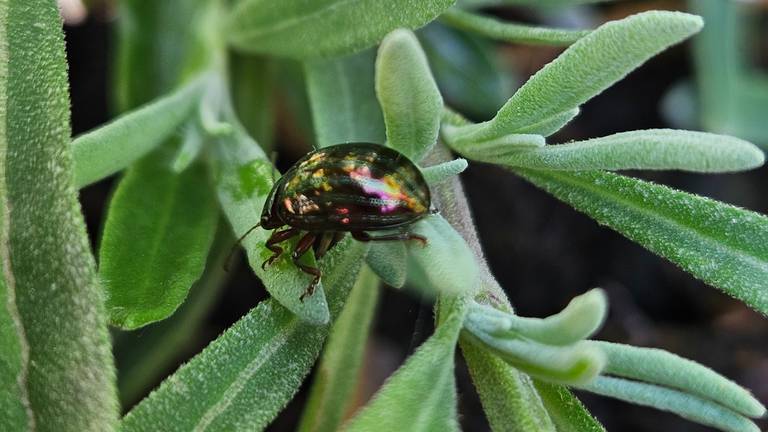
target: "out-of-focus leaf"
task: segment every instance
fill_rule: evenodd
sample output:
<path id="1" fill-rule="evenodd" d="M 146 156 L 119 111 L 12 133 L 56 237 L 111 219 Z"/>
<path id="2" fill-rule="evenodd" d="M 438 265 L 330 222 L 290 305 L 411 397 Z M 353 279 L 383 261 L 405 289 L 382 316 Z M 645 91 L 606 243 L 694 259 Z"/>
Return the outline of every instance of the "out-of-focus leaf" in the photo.
<path id="1" fill-rule="evenodd" d="M 550 28 L 504 22 L 490 17 L 462 11 L 458 9 L 450 9 L 440 16 L 441 21 L 455 28 L 474 33 L 493 39 L 509 42 L 537 44 L 558 46 L 571 44 L 590 33 L 590 30 L 574 30 Z"/>
<path id="2" fill-rule="evenodd" d="M 414 34 L 407 30 L 399 29 L 389 34 L 382 42 L 377 54 L 375 86 L 377 96 L 383 112 L 386 128 L 387 144 L 404 154 L 414 161 L 419 161 L 436 142 L 438 134 L 443 105 L 442 98 L 429 68 L 426 57 Z"/>
<path id="3" fill-rule="evenodd" d="M 381 109 L 376 98 L 374 82 L 375 51 L 371 50 L 358 54 L 325 60 L 312 60 L 305 63 L 305 72 L 318 148 L 346 142 L 368 142 L 385 144 L 385 131 Z"/>
<path id="4" fill-rule="evenodd" d="M 446 102 L 461 112 L 475 119 L 485 119 L 493 116 L 512 94 L 513 71 L 506 68 L 498 60 L 490 42 L 472 35 L 452 29 L 434 21 L 418 33 L 421 43 L 429 61 L 432 72 Z"/>
<path id="5" fill-rule="evenodd" d="M 350 432 L 359 431 L 367 432 L 400 430 L 417 431 L 459 431 L 456 407 L 456 392 L 454 374 L 454 352 L 466 311 L 466 302 L 462 299 L 457 299 L 455 305 L 437 328 L 435 332 L 387 381 L 368 404 L 343 429 Z"/>
<path id="6" fill-rule="evenodd" d="M 229 17 L 228 39 L 238 49 L 249 52 L 300 58 L 347 54 L 373 46 L 388 33 L 397 28 L 416 29 L 428 23 L 453 4 L 456 0 L 391 0 L 384 2 L 377 0 L 317 0 L 310 2 L 303 0 L 243 0 L 236 4 Z"/>
<path id="7" fill-rule="evenodd" d="M 264 57 L 242 55 L 237 53 L 231 53 L 231 90 L 234 107 L 238 117 L 246 130 L 267 153 L 273 149 L 275 119 L 273 93 L 276 69 L 276 64 Z"/>
<path id="8" fill-rule="evenodd" d="M 0 327 L 0 429 L 9 431 L 44 430 L 69 432 L 114 430 L 119 415 L 114 382 L 114 370 L 101 291 L 74 185 L 70 140 L 68 82 L 64 40 L 58 6 L 52 1 L 1 1 L 0 6 L 0 215 Z"/>
<path id="9" fill-rule="evenodd" d="M 404 242 L 394 242 L 379 242 L 371 244 L 366 260 L 369 267 L 387 284 L 396 288 L 400 288 L 405 284 L 407 276 L 407 250 Z"/>
<path id="10" fill-rule="evenodd" d="M 123 420 L 121 430 L 125 432 L 144 431 L 262 430 L 273 420 L 295 394 L 317 358 L 330 328 L 306 323 L 274 300 L 268 300 L 258 306 L 167 379 L 149 396 L 130 411 Z M 326 286 L 331 287 L 329 301 L 331 314 L 335 317 L 340 313 L 345 299 L 356 279 L 365 254 L 365 245 L 347 238 L 327 254 L 319 264 L 324 276 L 323 280 Z"/>
<path id="11" fill-rule="evenodd" d="M 161 149 L 130 169 L 119 185 L 111 201 L 99 252 L 100 260 L 100 272 L 106 292 L 106 302 L 110 323 L 125 329 L 134 329 L 169 317 L 185 299 L 190 288 L 203 272 L 208 251 L 217 226 L 218 210 L 210 181 L 202 163 L 197 163 L 178 175 L 171 168 L 170 149 Z"/>
<path id="12" fill-rule="evenodd" d="M 467 142 L 485 141 L 513 133 L 523 133 L 535 134 L 542 131 L 531 130 L 531 125 L 546 123 L 551 119 L 572 110 L 601 92 L 653 56 L 668 47 L 683 40 L 700 30 L 703 24 L 699 17 L 678 12 L 650 11 L 607 23 L 582 38 L 529 79 L 501 109 L 493 119 L 487 122 L 464 127 L 456 136 L 456 141 Z"/>
<path id="13" fill-rule="evenodd" d="M 355 385 L 360 377 L 360 370 L 367 339 L 379 294 L 379 280 L 371 270 L 364 266 L 338 318 L 334 323 L 323 353 L 298 430 L 302 432 L 333 432 L 337 431 L 343 419 L 344 414 L 349 411 L 354 395 Z"/>
<path id="14" fill-rule="evenodd" d="M 171 94 L 152 103 L 125 114 L 108 124 L 77 138 L 72 142 L 74 162 L 75 181 L 76 187 L 82 187 L 113 174 L 125 168 L 149 152 L 172 135 L 183 121 L 188 118 L 199 101 L 205 80 L 199 79 Z"/>
<path id="15" fill-rule="evenodd" d="M 581 172 L 547 171 L 515 169 L 518 174 L 601 223 L 617 231 L 643 246 L 675 263 L 698 278 L 722 290 L 764 314 L 768 314 L 768 221 L 765 216 L 715 201 L 644 181 L 609 173 L 595 171 Z"/>
<path id="16" fill-rule="evenodd" d="M 603 169 L 607 170 L 648 169 L 658 170 L 673 169 L 697 172 L 729 172 L 751 169 L 762 165 L 765 157 L 761 150 L 749 142 L 733 137 L 700 132 L 662 129 L 626 132 L 588 140 L 540 147 L 535 149 L 525 150 L 510 146 L 506 154 L 496 148 L 485 157 L 482 150 L 472 150 L 472 146 L 467 146 L 473 159 L 515 167 L 555 170 L 584 170 Z"/>

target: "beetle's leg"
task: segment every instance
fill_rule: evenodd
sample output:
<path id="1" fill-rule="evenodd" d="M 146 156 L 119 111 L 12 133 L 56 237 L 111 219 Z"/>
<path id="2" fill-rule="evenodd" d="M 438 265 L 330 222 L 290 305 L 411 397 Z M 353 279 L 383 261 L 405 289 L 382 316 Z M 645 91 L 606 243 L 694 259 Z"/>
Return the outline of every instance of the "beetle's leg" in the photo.
<path id="1" fill-rule="evenodd" d="M 292 253 L 292 259 L 295 265 L 304 272 L 313 276 L 313 279 L 303 294 L 301 295 L 300 299 L 303 303 L 304 298 L 313 294 L 315 287 L 320 280 L 322 274 L 319 268 L 303 264 L 299 261 L 301 257 L 311 249 L 317 238 L 316 234 L 311 232 L 306 234 L 300 239 Z"/>
<path id="2" fill-rule="evenodd" d="M 315 243 L 315 258 L 320 259 L 340 241 L 344 238 L 345 232 L 327 232 L 322 234 Z"/>
<path id="3" fill-rule="evenodd" d="M 264 270 L 280 257 L 284 251 L 282 247 L 278 246 L 278 244 L 297 235 L 300 231 L 295 228 L 290 228 L 280 231 L 274 231 L 270 237 L 266 242 L 265 247 L 274 253 L 274 254 L 262 263 L 262 269 Z"/>
<path id="4" fill-rule="evenodd" d="M 421 235 L 408 232 L 389 234 L 378 236 L 373 236 L 364 231 L 353 231 L 352 235 L 354 239 L 362 242 L 381 241 L 409 241 L 413 240 L 418 241 L 426 248 L 428 242 L 426 237 Z"/>

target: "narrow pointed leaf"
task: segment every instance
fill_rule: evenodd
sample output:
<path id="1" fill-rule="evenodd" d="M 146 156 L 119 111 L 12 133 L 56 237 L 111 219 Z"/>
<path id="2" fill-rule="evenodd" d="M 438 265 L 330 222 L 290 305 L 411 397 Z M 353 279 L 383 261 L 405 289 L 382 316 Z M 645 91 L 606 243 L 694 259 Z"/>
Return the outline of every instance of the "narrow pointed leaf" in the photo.
<path id="1" fill-rule="evenodd" d="M 204 80 L 198 79 L 165 97 L 121 116 L 106 125 L 77 138 L 72 143 L 74 160 L 75 184 L 80 188 L 120 171 L 148 153 L 175 133 L 179 127 L 192 113 L 201 96 Z"/>
<path id="2" fill-rule="evenodd" d="M 405 284 L 407 276 L 407 250 L 404 242 L 378 242 L 370 245 L 370 249 L 366 258 L 366 262 L 382 281 L 391 286 L 396 288 L 400 288 Z"/>
<path id="3" fill-rule="evenodd" d="M 574 30 L 550 28 L 504 22 L 490 17 L 462 11 L 455 8 L 447 11 L 439 18 L 442 22 L 458 29 L 478 34 L 492 39 L 515 43 L 523 43 L 560 46 L 566 46 L 571 44 L 590 33 L 591 30 Z"/>
<path id="4" fill-rule="evenodd" d="M 334 323 L 323 353 L 298 430 L 302 432 L 333 432 L 337 431 L 345 415 L 354 403 L 355 387 L 361 377 L 361 368 L 367 340 L 379 295 L 379 280 L 371 270 L 364 266 L 338 318 Z"/>
<path id="5" fill-rule="evenodd" d="M 709 399 L 746 416 L 758 418 L 766 415 L 766 408 L 744 388 L 700 364 L 660 349 L 644 348 L 600 341 L 591 341 L 606 354 L 608 360 L 605 373 L 622 377 L 643 381 L 674 388 L 705 399 Z"/>
<path id="6" fill-rule="evenodd" d="M 472 154 L 476 159 L 515 167 L 558 170 L 585 170 L 600 169 L 609 170 L 642 169 L 662 170 L 675 169 L 697 172 L 729 172 L 755 168 L 763 164 L 765 157 L 762 151 L 751 143 L 737 138 L 701 132 L 661 129 L 626 132 L 589 140 L 542 147 L 534 150 L 522 151 L 511 149 L 508 154 L 495 153 L 485 158 L 479 151 Z"/>
<path id="7" fill-rule="evenodd" d="M 655 55 L 668 47 L 685 39 L 701 29 L 702 21 L 699 17 L 678 12 L 651 11 L 630 16 L 624 19 L 606 23 L 575 43 L 556 59 L 531 77 L 499 111 L 494 119 L 484 123 L 465 127 L 460 138 L 462 142 L 483 141 L 522 131 L 534 124 L 542 122 L 572 110 L 598 94 Z"/>
<path id="8" fill-rule="evenodd" d="M 328 326 L 308 324 L 272 299 L 260 304 L 161 384 L 159 388 L 130 411 L 122 421 L 121 430 L 125 432 L 144 431 L 179 431 L 263 430 L 294 396 L 319 354 L 329 330 Z M 329 300 L 330 311 L 334 317 L 338 315 L 359 271 L 365 251 L 365 246 L 348 238 L 327 254 L 319 264 L 324 276 L 324 283 L 331 288 Z"/>
<path id="9" fill-rule="evenodd" d="M 727 408 L 707 400 L 675 390 L 644 383 L 610 377 L 600 376 L 590 383 L 579 387 L 590 392 L 623 400 L 635 404 L 647 406 L 677 414 L 687 419 L 728 432 L 759 432 L 759 428 L 751 421 Z"/>
<path id="10" fill-rule="evenodd" d="M 462 337 L 461 348 L 474 384 L 478 392 L 485 413 L 493 431 L 497 432 L 508 431 L 520 432 L 531 431 L 553 432 L 558 431 L 543 404 L 530 378 L 513 367 L 481 345 L 473 342 L 468 338 Z"/>
<path id="11" fill-rule="evenodd" d="M 114 380 L 114 370 L 101 291 L 74 185 L 72 166 L 67 68 L 61 20 L 56 1 L 0 1 L 0 175 L 0 270 L 0 305 L 1 337 L 0 354 L 0 411 L 0 429 L 12 431 L 33 429 L 69 432 L 114 430 L 119 415 Z"/>
<path id="12" fill-rule="evenodd" d="M 464 171 L 468 166 L 468 162 L 464 159 L 459 158 L 454 160 L 436 165 L 423 168 L 422 172 L 425 178 L 430 185 L 439 183 L 448 180 Z"/>
<path id="13" fill-rule="evenodd" d="M 436 142 L 438 134 L 443 105 L 442 97 L 433 78 L 425 55 L 418 41 L 413 33 L 407 30 L 399 29 L 389 34 L 382 42 L 377 54 L 375 84 L 377 96 L 382 109 L 386 126 L 387 144 L 417 162 L 423 157 Z"/>
<path id="14" fill-rule="evenodd" d="M 515 172 L 596 220 L 671 261 L 696 277 L 722 290 L 768 316 L 768 228 L 768 218 L 762 215 L 712 200 L 651 183 L 614 174 L 595 171 L 583 172 L 541 171 L 519 169 Z"/>
<path id="15" fill-rule="evenodd" d="M 456 393 L 454 373 L 454 353 L 458 338 L 466 311 L 466 306 L 458 305 L 437 328 L 435 332 L 387 381 L 368 404 L 343 429 L 350 432 L 360 431 L 365 432 L 401 430 L 415 431 L 459 431 L 456 407 Z"/>
<path id="16" fill-rule="evenodd" d="M 177 175 L 171 168 L 173 152 L 161 148 L 160 153 L 151 155 L 133 167 L 121 181 L 111 201 L 99 252 L 100 258 L 100 273 L 106 292 L 106 302 L 111 324 L 126 329 L 134 329 L 169 317 L 185 299 L 190 288 L 203 272 L 208 251 L 217 226 L 218 212 L 213 191 L 203 164 L 199 163 Z"/>
<path id="17" fill-rule="evenodd" d="M 537 391 L 558 432 L 605 432 L 605 428 L 592 415 L 575 395 L 569 390 L 565 386 L 534 380 L 534 384 Z"/>
<path id="18" fill-rule="evenodd" d="M 305 72 L 314 126 L 317 138 L 318 148 L 346 142 L 368 142 L 384 144 L 385 140 L 384 124 L 381 110 L 375 94 L 374 79 L 375 52 L 371 50 L 359 54 L 324 60 L 312 60 L 305 63 Z"/>
<path id="19" fill-rule="evenodd" d="M 243 0 L 238 3 L 229 16 L 228 41 L 238 49 L 249 52 L 301 58 L 347 54 L 365 49 L 376 44 L 388 33 L 398 28 L 416 29 L 428 23 L 453 4 L 456 0 L 392 0 L 385 2 L 378 0 L 323 0 L 308 2 L 301 0 L 284 0 L 277 2 L 270 0 Z"/>
<path id="20" fill-rule="evenodd" d="M 218 199 L 237 239 L 258 223 L 264 203 L 273 185 L 273 181 L 276 171 L 258 145 L 237 125 L 236 132 L 231 135 L 221 137 L 215 145 L 215 153 L 211 158 L 211 166 L 214 173 Z M 269 267 L 263 270 L 262 265 L 273 253 L 264 246 L 272 231 L 257 228 L 243 240 L 241 245 L 245 249 L 250 266 L 274 298 L 306 322 L 317 324 L 327 324 L 329 320 L 329 312 L 324 290 L 324 279 L 316 286 L 313 295 L 306 297 L 302 302 L 301 298 L 311 281 L 311 277 L 297 268 L 290 258 L 290 253 L 286 253 Z M 314 265 L 314 255 L 310 252 L 304 256 L 308 265 Z M 296 239 L 284 245 L 289 252 L 295 244 Z"/>

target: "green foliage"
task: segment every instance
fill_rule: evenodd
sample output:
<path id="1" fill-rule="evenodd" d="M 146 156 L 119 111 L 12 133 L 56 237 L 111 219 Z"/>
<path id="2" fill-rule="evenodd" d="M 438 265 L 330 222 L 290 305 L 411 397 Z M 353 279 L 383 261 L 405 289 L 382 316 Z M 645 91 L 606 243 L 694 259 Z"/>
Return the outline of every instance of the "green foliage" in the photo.
<path id="1" fill-rule="evenodd" d="M 542 402 L 556 427 L 558 432 L 605 432 L 605 428 L 589 413 L 579 399 L 574 396 L 568 389 L 563 386 L 536 380 L 534 382 L 536 391 L 541 398 Z"/>
<path id="2" fill-rule="evenodd" d="M 513 167 L 554 170 L 593 170 L 597 169 L 612 170 L 639 169 L 658 170 L 676 169 L 697 172 L 726 172 L 750 169 L 763 165 L 765 157 L 763 152 L 751 143 L 736 138 L 700 132 L 659 129 L 620 133 L 600 138 L 524 150 L 508 144 L 489 147 L 488 142 L 463 146 L 460 151 L 467 157 Z"/>
<path id="3" fill-rule="evenodd" d="M 229 15 L 229 40 L 232 45 L 243 51 L 299 58 L 348 54 L 373 46 L 392 30 L 403 27 L 413 29 L 423 26 L 453 4 L 456 0 L 392 0 L 385 2 L 378 0 L 321 0 L 310 2 L 299 0 L 285 0 L 278 2 L 270 0 L 243 0 L 238 3 Z"/>
<path id="4" fill-rule="evenodd" d="M 0 255 L 2 274 L 0 285 L 2 336 L 0 379 L 4 384 L 0 393 L 0 430 L 94 431 L 113 430 L 118 418 L 113 366 L 102 298 L 71 171 L 68 83 L 64 41 L 56 2 L 37 0 L 29 2 L 0 2 L 0 136 Z"/>
<path id="5" fill-rule="evenodd" d="M 468 167 L 468 162 L 464 159 L 459 158 L 455 160 L 424 168 L 422 172 L 429 185 L 431 185 L 443 182 L 448 180 L 464 171 Z"/>
<path id="6" fill-rule="evenodd" d="M 765 216 L 708 199 L 639 180 L 608 173 L 593 171 L 584 172 L 542 171 L 517 169 L 517 173 L 605 225 L 618 231 L 632 240 L 675 263 L 695 276 L 737 298 L 764 314 L 768 314 L 768 292 L 765 288 L 765 282 L 768 277 L 768 220 Z"/>
<path id="7" fill-rule="evenodd" d="M 384 115 L 388 145 L 397 149 L 414 161 L 420 161 L 437 139 L 443 105 L 442 98 L 430 72 L 426 57 L 413 33 L 406 30 L 396 30 L 388 35 L 381 43 L 376 60 L 376 93 Z"/>
<path id="8" fill-rule="evenodd" d="M 110 324 L 126 329 L 134 329 L 169 317 L 185 299 L 191 286 L 202 275 L 208 251 L 217 226 L 218 210 L 215 204 L 215 197 L 202 163 L 198 162 L 179 175 L 172 171 L 167 149 L 161 149 L 159 154 L 154 154 L 134 165 L 122 180 L 111 201 L 99 252 L 100 272 L 106 292 L 106 302 Z"/>
<path id="9" fill-rule="evenodd" d="M 175 431 L 202 430 L 257 430 L 265 428 L 296 392 L 317 358 L 329 330 L 327 326 L 319 326 L 304 322 L 296 315 L 272 299 L 259 305 L 212 343 L 202 352 L 164 381 L 162 385 L 127 414 L 120 429 L 126 432 L 152 430 Z M 333 316 L 338 315 L 358 273 L 365 250 L 363 245 L 346 239 L 344 247 L 334 249 L 319 263 L 324 275 L 325 285 L 335 287 L 328 302 Z"/>

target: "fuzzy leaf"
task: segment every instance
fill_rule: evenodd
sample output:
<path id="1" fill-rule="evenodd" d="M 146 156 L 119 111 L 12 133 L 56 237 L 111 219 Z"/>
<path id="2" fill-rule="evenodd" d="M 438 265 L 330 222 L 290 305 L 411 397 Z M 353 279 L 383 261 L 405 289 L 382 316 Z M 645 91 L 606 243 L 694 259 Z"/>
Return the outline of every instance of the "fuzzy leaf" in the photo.
<path id="1" fill-rule="evenodd" d="M 343 429 L 350 432 L 359 431 L 367 432 L 400 430 L 415 431 L 459 431 L 456 407 L 456 391 L 454 375 L 454 352 L 467 307 L 458 300 L 458 304 L 438 327 L 435 332 L 387 381 L 368 404 Z"/>
<path id="2" fill-rule="evenodd" d="M 346 54 L 362 50 L 376 44 L 388 33 L 397 28 L 416 29 L 428 23 L 453 4 L 456 0 L 390 0 L 385 2 L 378 0 L 317 0 L 309 2 L 305 0 L 284 0 L 277 2 L 270 0 L 243 0 L 236 5 L 229 16 L 228 37 L 235 48 L 249 52 L 300 58 Z"/>
<path id="3" fill-rule="evenodd" d="M 595 419 L 578 398 L 571 393 L 565 386 L 534 380 L 535 388 L 555 425 L 558 432 L 605 432 L 605 428 Z"/>
<path id="4" fill-rule="evenodd" d="M 585 170 L 598 169 L 613 170 L 636 169 L 653 169 L 657 170 L 674 169 L 698 172 L 727 172 L 751 169 L 763 164 L 765 157 L 762 151 L 749 142 L 733 137 L 700 132 L 661 129 L 626 132 L 589 140 L 541 147 L 533 150 L 521 151 L 513 146 L 506 155 L 495 151 L 484 157 L 483 151 L 472 151 L 473 159 L 515 167 L 558 170 Z"/>
<path id="5" fill-rule="evenodd" d="M 644 383 L 636 382 L 617 378 L 601 376 L 590 383 L 578 387 L 585 390 L 602 395 L 624 400 L 634 404 L 647 406 L 677 414 L 689 420 L 730 432 L 759 432 L 759 428 L 751 421 L 720 405 L 679 391 Z"/>
<path id="6" fill-rule="evenodd" d="M 447 11 L 441 15 L 440 20 L 445 23 L 460 30 L 471 32 L 493 39 L 507 42 L 536 44 L 560 46 L 566 46 L 571 44 L 590 33 L 590 30 L 571 30 L 540 27 L 504 22 L 490 17 L 462 11 L 455 8 Z"/>
<path id="7" fill-rule="evenodd" d="M 685 39 L 701 29 L 702 21 L 699 17 L 678 12 L 652 11 L 630 16 L 622 20 L 606 23 L 575 43 L 557 58 L 531 77 L 499 111 L 494 119 L 481 124 L 466 126 L 456 138 L 462 142 L 485 141 L 513 133 L 536 133 L 540 131 L 531 130 L 531 125 L 543 123 L 572 110 L 601 92 L 650 58 L 668 47 Z"/>
<path id="8" fill-rule="evenodd" d="M 404 242 L 396 242 L 375 242 L 371 244 L 366 260 L 367 263 L 376 274 L 387 284 L 396 288 L 400 288 L 405 284 L 407 276 L 407 250 Z"/>
<path id="9" fill-rule="evenodd" d="M 170 316 L 185 299 L 190 288 L 203 272 L 208 252 L 217 226 L 218 212 L 213 191 L 203 164 L 198 163 L 178 175 L 171 168 L 173 150 L 163 148 L 132 167 L 120 183 L 111 201 L 99 252 L 100 273 L 107 294 L 106 303 L 111 324 L 126 329 L 135 329 Z"/>
<path id="10" fill-rule="evenodd" d="M 493 431 L 517 431 L 521 432 L 528 431 L 553 432 L 558 431 L 551 419 L 529 377 L 525 375 L 488 350 L 482 345 L 472 341 L 466 337 L 462 337 L 461 344 L 462 353 L 465 359 L 475 387 L 480 397 L 484 411 Z"/>
<path id="11" fill-rule="evenodd" d="M 416 223 L 411 231 L 427 238 L 428 243 L 426 247 L 415 241 L 408 244 L 408 269 L 409 283 L 434 295 L 439 293 L 451 296 L 466 293 L 471 293 L 477 290 L 479 279 L 479 267 L 473 254 L 466 242 L 446 220 L 437 215 L 432 215 Z"/>
<path id="12" fill-rule="evenodd" d="M 389 34 L 382 42 L 377 55 L 375 81 L 376 94 L 382 109 L 386 126 L 387 144 L 404 154 L 412 160 L 418 162 L 436 142 L 438 134 L 443 105 L 442 98 L 429 68 L 426 57 L 414 34 L 408 30 L 398 29 Z"/>
<path id="13" fill-rule="evenodd" d="M 459 158 L 454 160 L 436 165 L 423 168 L 422 172 L 427 182 L 431 185 L 443 182 L 448 180 L 464 171 L 468 166 L 468 162 L 464 159 Z"/>
<path id="14" fill-rule="evenodd" d="M 361 367 L 367 340 L 379 295 L 379 280 L 371 270 L 364 266 L 338 318 L 334 323 L 323 353 L 298 430 L 302 432 L 332 432 L 337 431 L 346 413 L 354 401 L 355 387 L 361 374 Z"/>
<path id="15" fill-rule="evenodd" d="M 204 80 L 199 79 L 167 96 L 119 117 L 108 124 L 75 139 L 72 143 L 74 160 L 75 184 L 80 188 L 109 176 L 125 168 L 152 150 L 172 135 L 183 121 L 189 117 L 200 98 Z"/>
<path id="16" fill-rule="evenodd" d="M 374 70 L 375 54 L 373 50 L 354 55 L 326 60 L 314 60 L 304 63 L 308 91 L 312 110 L 313 121 L 319 147 L 323 147 L 346 142 L 368 142 L 384 144 L 385 136 L 382 113 L 375 94 L 374 83 Z"/>
<path id="17" fill-rule="evenodd" d="M 595 171 L 583 172 L 541 171 L 517 169 L 518 174 L 601 223 L 617 231 L 654 252 L 670 260 L 695 276 L 737 298 L 764 314 L 768 315 L 768 221 L 765 216 L 715 201 L 644 181 L 609 173 Z"/>
<path id="18" fill-rule="evenodd" d="M 212 169 L 215 173 L 215 181 L 220 204 L 233 229 L 234 234 L 238 238 L 258 223 L 264 203 L 273 185 L 274 168 L 257 144 L 237 125 L 236 132 L 220 138 L 215 147 L 215 154 L 211 156 Z M 262 269 L 262 265 L 273 253 L 264 245 L 272 232 L 258 227 L 242 241 L 251 267 L 273 297 L 283 305 L 306 322 L 317 324 L 327 324 L 329 320 L 329 313 L 323 288 L 323 279 L 315 288 L 313 295 L 306 297 L 302 302 L 301 298 L 311 282 L 311 277 L 297 268 L 290 258 L 290 253 L 286 253 L 266 269 Z M 311 251 L 304 256 L 307 265 L 315 265 L 314 255 Z M 295 244 L 295 239 L 284 246 L 289 252 Z"/>
<path id="19" fill-rule="evenodd" d="M 109 431 L 114 429 L 119 415 L 114 382 L 114 369 L 101 292 L 74 184 L 70 143 L 68 82 L 64 37 L 56 1 L 30 1 L 0 1 L 0 215 L 0 303 L 0 310 L 0 383 L 0 430 Z"/>
<path id="20" fill-rule="evenodd" d="M 263 430 L 295 395 L 319 354 L 329 330 L 328 326 L 313 325 L 305 322 L 273 300 L 263 302 L 162 383 L 159 388 L 130 411 L 123 420 L 121 432 L 145 431 Z M 334 317 L 338 315 L 359 271 L 365 251 L 365 246 L 348 238 L 328 253 L 319 264 L 324 276 L 325 286 L 331 287 L 329 299 L 330 312 Z"/>
<path id="21" fill-rule="evenodd" d="M 608 361 L 604 373 L 674 388 L 705 399 L 709 399 L 748 417 L 763 417 L 766 413 L 766 408 L 745 389 L 708 368 L 700 364 L 660 349 L 634 347 L 627 345 L 598 341 L 591 342 L 606 354 Z"/>

